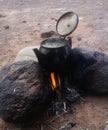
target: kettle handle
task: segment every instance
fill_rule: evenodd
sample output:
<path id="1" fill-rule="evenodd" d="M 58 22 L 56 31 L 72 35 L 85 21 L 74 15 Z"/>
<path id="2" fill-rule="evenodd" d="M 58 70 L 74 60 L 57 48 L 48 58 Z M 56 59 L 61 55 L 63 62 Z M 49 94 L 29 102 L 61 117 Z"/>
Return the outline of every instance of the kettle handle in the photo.
<path id="1" fill-rule="evenodd" d="M 33 48 L 33 50 L 35 54 L 38 59 L 39 62 L 41 63 L 42 60 L 44 56 L 45 58 L 45 55 L 40 52 L 36 47 L 34 50 Z"/>
<path id="2" fill-rule="evenodd" d="M 72 40 L 71 37 L 67 37 L 68 44 L 71 48 L 72 44 Z"/>

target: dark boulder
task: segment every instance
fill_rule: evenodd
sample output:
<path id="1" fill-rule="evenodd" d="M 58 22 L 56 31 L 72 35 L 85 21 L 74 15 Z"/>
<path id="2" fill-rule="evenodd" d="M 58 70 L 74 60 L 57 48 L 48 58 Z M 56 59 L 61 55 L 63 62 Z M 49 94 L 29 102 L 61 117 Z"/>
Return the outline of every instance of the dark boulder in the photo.
<path id="1" fill-rule="evenodd" d="M 18 122 L 22 122 L 26 121 L 30 119 L 31 121 L 33 118 L 37 118 L 42 114 L 40 113 L 44 112 L 50 101 L 51 93 L 50 85 L 48 81 L 47 77 L 44 71 L 37 62 L 33 61 L 24 61 L 20 62 L 17 62 L 7 66 L 0 70 L 0 117 L 7 121 Z"/>
<path id="2" fill-rule="evenodd" d="M 94 93 L 97 94 L 95 93 L 100 94 L 108 94 L 108 61 L 106 62 L 107 61 L 102 61 L 100 62 L 95 64 L 89 67 L 85 70 L 84 80 L 83 81 L 83 85 L 82 85 L 85 90 L 90 93 L 91 91 L 94 95 Z"/>
<path id="3" fill-rule="evenodd" d="M 80 48 L 76 48 L 72 50 L 72 58 L 71 62 L 72 66 L 71 72 L 72 76 L 72 83 L 78 87 L 80 92 L 81 91 L 84 90 L 84 91 L 96 94 L 96 93 L 103 94 L 108 93 L 108 83 L 107 85 L 108 79 L 108 56 L 103 53 L 102 53 L 95 51 L 91 51 Z"/>

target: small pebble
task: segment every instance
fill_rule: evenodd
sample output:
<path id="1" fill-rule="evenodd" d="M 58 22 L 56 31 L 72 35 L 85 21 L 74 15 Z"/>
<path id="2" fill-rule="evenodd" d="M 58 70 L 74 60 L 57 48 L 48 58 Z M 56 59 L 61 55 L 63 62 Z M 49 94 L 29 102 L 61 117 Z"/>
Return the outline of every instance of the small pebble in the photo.
<path id="1" fill-rule="evenodd" d="M 5 17 L 7 16 L 3 14 L 0 14 L 0 18 Z"/>
<path id="2" fill-rule="evenodd" d="M 51 31 L 47 32 L 41 33 L 41 38 L 48 38 L 54 35 L 56 33 L 54 31 Z"/>
<path id="3" fill-rule="evenodd" d="M 51 18 L 51 20 L 58 21 L 56 18 Z"/>
<path id="4" fill-rule="evenodd" d="M 99 17 L 99 19 L 103 19 L 103 17 Z"/>
<path id="5" fill-rule="evenodd" d="M 40 23 L 39 23 L 36 25 L 40 25 Z"/>
<path id="6" fill-rule="evenodd" d="M 77 37 L 77 40 L 80 41 L 82 40 L 81 37 Z"/>
<path id="7" fill-rule="evenodd" d="M 27 21 L 22 21 L 22 23 L 27 23 Z"/>
<path id="8" fill-rule="evenodd" d="M 9 29 L 10 28 L 9 25 L 5 25 L 4 27 L 5 29 Z"/>

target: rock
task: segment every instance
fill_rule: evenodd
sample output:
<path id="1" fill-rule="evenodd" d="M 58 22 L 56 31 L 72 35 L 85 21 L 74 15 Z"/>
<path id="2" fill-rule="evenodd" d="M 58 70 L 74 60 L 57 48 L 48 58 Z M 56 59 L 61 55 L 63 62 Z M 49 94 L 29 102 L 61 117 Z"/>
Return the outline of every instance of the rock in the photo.
<path id="1" fill-rule="evenodd" d="M 30 60 L 38 61 L 38 60 L 33 50 L 35 48 L 39 48 L 39 46 L 28 46 L 30 47 L 26 47 L 21 50 L 17 55 L 14 61 L 15 62 L 27 60 L 25 61 Z"/>
<path id="2" fill-rule="evenodd" d="M 55 33 L 54 31 L 48 31 L 50 32 L 45 32 L 41 34 L 41 38 L 48 38 L 56 34 Z"/>
<path id="3" fill-rule="evenodd" d="M 95 51 L 91 51 L 80 48 L 76 48 L 72 50 L 72 56 L 73 54 L 72 63 L 72 69 L 73 67 L 71 74 L 72 72 L 72 82 L 79 88 L 80 92 L 82 88 L 83 89 L 87 91 L 85 92 L 91 92 L 95 94 L 98 93 L 103 94 L 108 93 L 108 83 L 107 85 L 108 77 L 108 56 L 102 53 Z"/>
<path id="4" fill-rule="evenodd" d="M 37 62 L 30 60 L 32 61 L 25 61 L 17 62 L 7 66 L 0 70 L 0 117 L 1 117 L 5 120 L 11 122 L 24 122 L 28 120 L 32 120 L 34 118 L 38 119 L 40 116 L 45 110 L 50 101 L 51 97 L 51 91 L 49 85 L 50 85 L 48 81 L 44 71 L 43 70 Z"/>
<path id="5" fill-rule="evenodd" d="M 95 64 L 97 62 L 95 58 L 94 57 L 93 53 L 90 51 L 84 50 L 86 49 L 79 48 L 75 48 L 73 49 L 72 50 L 72 54 L 70 56 L 70 64 L 69 62 L 70 68 L 69 66 L 70 72 L 70 80 L 71 84 L 72 84 L 78 87 L 82 87 L 81 86 L 83 80 L 85 69 L 89 66 Z"/>
<path id="6" fill-rule="evenodd" d="M 26 23 L 28 22 L 24 20 L 23 22 L 22 20 L 22 23 Z"/>
<path id="7" fill-rule="evenodd" d="M 0 18 L 6 17 L 6 15 L 2 13 L 0 13 Z"/>
<path id="8" fill-rule="evenodd" d="M 72 51 L 73 55 L 75 60 L 78 60 L 78 57 L 80 60 L 80 58 L 84 60 L 86 60 L 86 62 L 90 62 L 88 64 L 90 65 L 97 62 L 104 61 L 108 61 L 108 56 L 103 53 L 101 53 L 97 51 L 92 51 L 82 48 L 74 48 Z M 84 62 L 83 62 L 84 64 L 86 63 Z M 93 63 L 90 63 L 91 62 Z"/>
<path id="9" fill-rule="evenodd" d="M 81 37 L 77 37 L 77 40 L 80 41 L 82 40 Z"/>
<path id="10" fill-rule="evenodd" d="M 104 130 L 108 130 L 108 121 L 106 121 L 104 125 Z"/>
<path id="11" fill-rule="evenodd" d="M 102 94 L 108 94 L 108 61 L 106 62 L 107 61 L 103 61 L 98 63 L 97 63 L 87 68 L 85 71 L 83 86 L 88 92 L 91 91 L 95 93 Z"/>
<path id="12" fill-rule="evenodd" d="M 10 28 L 9 25 L 5 25 L 4 27 L 5 29 L 9 29 Z"/>

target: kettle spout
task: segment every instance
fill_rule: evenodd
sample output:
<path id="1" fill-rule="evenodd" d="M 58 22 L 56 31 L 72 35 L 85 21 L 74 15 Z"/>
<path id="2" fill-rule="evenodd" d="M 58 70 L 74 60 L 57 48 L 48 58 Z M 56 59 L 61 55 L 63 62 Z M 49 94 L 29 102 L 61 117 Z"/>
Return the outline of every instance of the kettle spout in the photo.
<path id="1" fill-rule="evenodd" d="M 38 59 L 39 63 L 40 61 L 42 57 L 42 56 L 38 49 L 37 48 L 33 49 L 33 50 L 35 54 Z"/>

